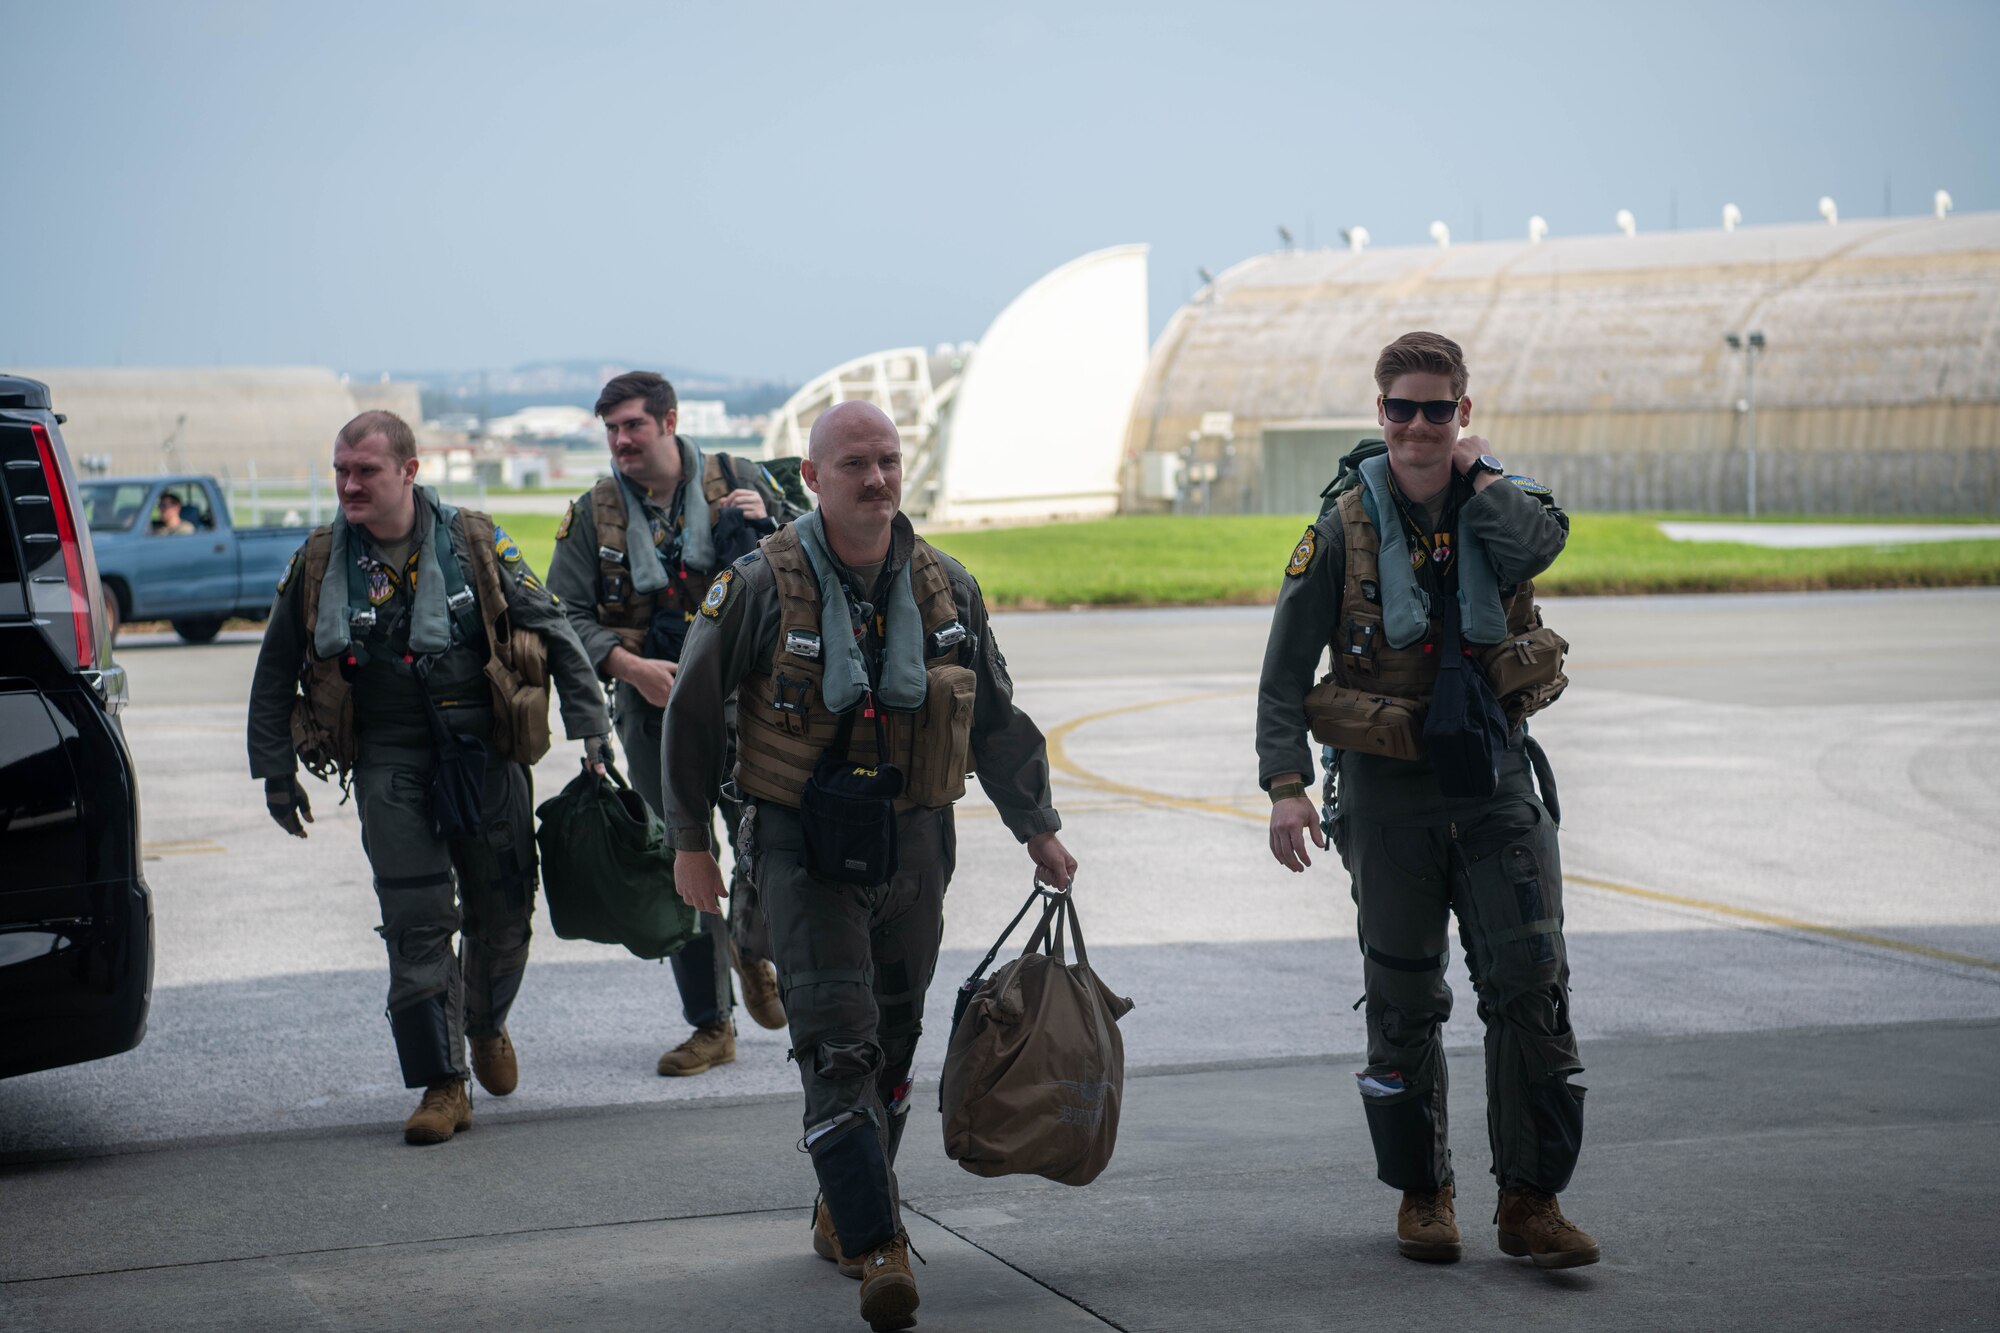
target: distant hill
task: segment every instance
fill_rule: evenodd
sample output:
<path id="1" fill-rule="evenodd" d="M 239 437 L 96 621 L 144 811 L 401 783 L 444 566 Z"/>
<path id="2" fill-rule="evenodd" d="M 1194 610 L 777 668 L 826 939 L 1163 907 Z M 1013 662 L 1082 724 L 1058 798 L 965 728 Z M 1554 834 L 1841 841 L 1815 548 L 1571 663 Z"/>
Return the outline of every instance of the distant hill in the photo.
<path id="1" fill-rule="evenodd" d="M 590 407 L 608 378 L 634 368 L 656 369 L 667 377 L 682 398 L 721 399 L 732 415 L 756 415 L 780 407 L 796 386 L 785 382 L 742 378 L 632 360 L 582 358 L 530 362 L 504 369 L 440 371 L 390 370 L 390 379 L 419 384 L 426 418 L 450 412 L 471 412 L 485 418 L 509 414 L 528 406 L 561 404 Z M 381 372 L 355 373 L 354 380 L 375 379 Z"/>

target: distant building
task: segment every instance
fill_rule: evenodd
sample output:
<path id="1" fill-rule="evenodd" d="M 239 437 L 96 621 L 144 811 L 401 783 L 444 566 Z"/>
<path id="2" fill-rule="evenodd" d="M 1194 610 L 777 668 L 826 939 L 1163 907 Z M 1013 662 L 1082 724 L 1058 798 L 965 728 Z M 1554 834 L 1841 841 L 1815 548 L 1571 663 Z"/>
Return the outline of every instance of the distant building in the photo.
<path id="1" fill-rule="evenodd" d="M 678 400 L 677 424 L 679 433 L 685 436 L 710 437 L 721 437 L 731 433 L 732 421 L 723 400 L 682 398 Z"/>
<path id="2" fill-rule="evenodd" d="M 1381 347 L 1408 330 L 1440 331 L 1464 345 L 1471 373 L 1472 429 L 1491 438 L 1503 463 L 1547 482 L 1570 508 L 1743 510 L 1752 398 L 1743 354 L 1724 335 L 1762 332 L 1766 341 L 1753 369 L 1759 509 L 1777 512 L 2000 512 L 2000 213 L 1376 249 L 1292 250 L 1255 257 L 1226 271 L 1173 316 L 1154 348 L 1126 430 L 1125 508 L 1309 513 L 1340 455 L 1359 438 L 1378 435 L 1372 366 Z"/>
<path id="3" fill-rule="evenodd" d="M 350 384 L 330 369 L 307 367 L 162 369 L 104 368 L 25 368 L 15 371 L 50 384 L 56 409 L 66 415 L 65 438 L 73 455 L 105 457 L 110 471 L 124 474 L 187 469 L 236 476 L 299 476 L 326 469 L 336 431 L 366 407 L 388 406 L 418 423 L 414 385 Z"/>
<path id="4" fill-rule="evenodd" d="M 377 381 L 348 381 L 348 388 L 357 405 L 357 411 L 385 410 L 393 413 L 415 428 L 420 426 L 423 421 L 420 386 L 415 383 L 392 381 L 385 376 Z"/>
<path id="5" fill-rule="evenodd" d="M 492 438 L 505 439 L 545 439 L 549 440 L 577 438 L 597 434 L 601 428 L 593 413 L 587 408 L 562 405 L 528 407 L 509 415 L 491 419 L 486 422 L 483 433 Z"/>
<path id="6" fill-rule="evenodd" d="M 1119 505 L 1122 439 L 1147 359 L 1147 246 L 1129 244 L 1084 255 L 1040 278 L 999 313 L 977 344 L 895 348 L 856 358 L 817 376 L 770 416 L 763 443 L 764 457 L 803 454 L 812 423 L 829 406 L 856 398 L 872 402 L 893 417 L 901 433 L 905 453 L 903 504 L 908 513 L 932 525 L 1013 522 L 1110 514 Z"/>

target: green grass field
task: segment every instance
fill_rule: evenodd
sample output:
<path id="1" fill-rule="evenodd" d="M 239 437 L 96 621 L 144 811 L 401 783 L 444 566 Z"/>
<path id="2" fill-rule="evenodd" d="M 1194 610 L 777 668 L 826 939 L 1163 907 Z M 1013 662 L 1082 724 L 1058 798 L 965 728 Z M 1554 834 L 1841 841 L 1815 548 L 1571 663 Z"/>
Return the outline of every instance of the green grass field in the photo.
<path id="1" fill-rule="evenodd" d="M 1262 603 L 1274 600 L 1287 560 L 1305 525 L 1304 518 L 1256 516 L 1137 516 L 1048 526 L 936 534 L 934 544 L 962 560 L 976 573 L 991 606 L 1017 607 Z M 1893 587 L 2000 585 L 2000 541 L 1955 541 L 1805 550 L 1774 550 L 1747 545 L 1673 542 L 1658 531 L 1658 515 L 1578 514 L 1566 552 L 1536 584 L 1547 593 L 1600 594 L 1839 589 Z M 502 513 L 498 518 L 539 572 L 547 569 L 558 517 Z"/>

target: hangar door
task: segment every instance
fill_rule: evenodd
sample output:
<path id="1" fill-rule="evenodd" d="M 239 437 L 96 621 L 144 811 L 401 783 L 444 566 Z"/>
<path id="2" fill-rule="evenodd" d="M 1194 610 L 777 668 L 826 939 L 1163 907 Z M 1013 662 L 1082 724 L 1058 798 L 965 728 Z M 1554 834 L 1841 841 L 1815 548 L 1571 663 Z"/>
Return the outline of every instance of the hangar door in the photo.
<path id="1" fill-rule="evenodd" d="M 1318 511 L 1320 493 L 1335 475 L 1340 459 L 1362 439 L 1380 438 L 1380 426 L 1370 419 L 1359 422 L 1309 422 L 1268 425 L 1261 429 L 1261 479 L 1259 491 L 1259 511 L 1266 514 L 1310 514 Z"/>

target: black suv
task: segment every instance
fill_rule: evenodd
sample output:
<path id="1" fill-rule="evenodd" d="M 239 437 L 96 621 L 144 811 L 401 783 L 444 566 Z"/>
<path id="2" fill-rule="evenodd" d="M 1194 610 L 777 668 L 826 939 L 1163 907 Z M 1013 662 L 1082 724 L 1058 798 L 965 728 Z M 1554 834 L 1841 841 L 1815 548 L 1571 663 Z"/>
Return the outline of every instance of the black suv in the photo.
<path id="1" fill-rule="evenodd" d="M 139 852 L 139 806 L 135 773 L 118 718 L 126 700 L 125 672 L 111 661 L 102 590 L 73 475 L 45 384 L 0 374 L 0 1078 L 108 1056 L 136 1047 L 145 1032 L 152 975 L 152 909 Z"/>

